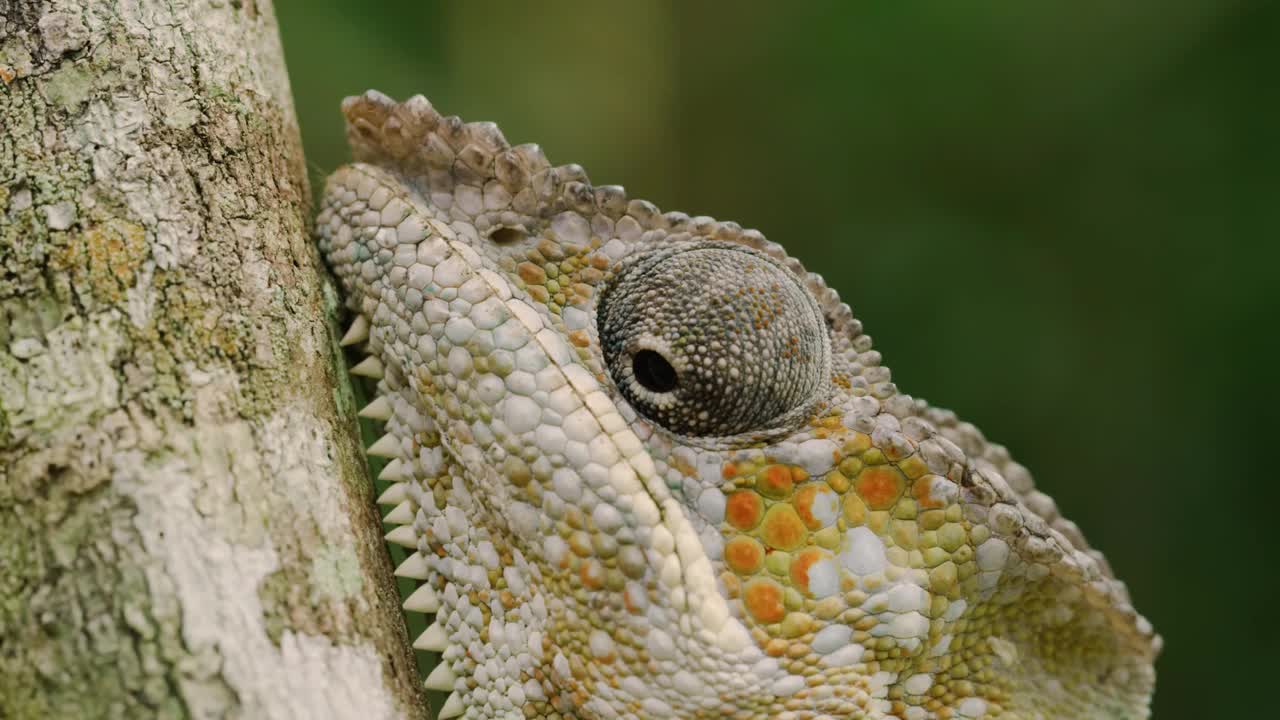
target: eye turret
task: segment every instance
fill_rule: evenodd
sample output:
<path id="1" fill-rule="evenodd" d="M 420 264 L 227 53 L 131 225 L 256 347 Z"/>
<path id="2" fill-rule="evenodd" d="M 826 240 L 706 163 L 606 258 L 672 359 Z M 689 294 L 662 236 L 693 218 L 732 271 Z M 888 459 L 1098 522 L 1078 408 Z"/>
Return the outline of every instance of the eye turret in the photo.
<path id="1" fill-rule="evenodd" d="M 619 271 L 602 295 L 596 317 L 606 365 L 621 393 L 641 414 L 676 434 L 704 437 L 730 436 L 773 430 L 810 407 L 825 386 L 830 366 L 830 346 L 826 325 L 816 302 L 794 274 L 769 257 L 741 246 L 709 244 L 662 249 L 634 259 Z"/>

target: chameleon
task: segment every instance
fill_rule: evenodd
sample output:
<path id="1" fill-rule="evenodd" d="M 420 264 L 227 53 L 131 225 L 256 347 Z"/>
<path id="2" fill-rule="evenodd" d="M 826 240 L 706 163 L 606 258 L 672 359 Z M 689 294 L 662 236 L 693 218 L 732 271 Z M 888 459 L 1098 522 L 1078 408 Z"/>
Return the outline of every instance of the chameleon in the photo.
<path id="1" fill-rule="evenodd" d="M 371 90 L 342 104 L 353 161 L 328 176 L 317 220 L 318 243 L 355 319 L 340 342 L 364 352 L 350 372 L 376 381 L 376 398 L 359 412 L 385 430 L 367 452 L 385 461 L 387 540 L 412 551 L 395 573 L 418 582 L 404 609 L 435 617 L 413 646 L 442 654 L 424 685 L 449 692 L 439 718 L 861 718 L 878 719 L 1148 718 L 1160 638 L 1132 605 L 1124 584 L 1007 450 L 955 415 L 900 391 L 862 324 L 834 290 L 759 232 L 728 222 L 659 209 L 613 185 L 592 185 L 580 165 L 552 166 L 536 144 L 510 145 L 495 124 L 443 116 L 421 95 L 400 103 Z"/>

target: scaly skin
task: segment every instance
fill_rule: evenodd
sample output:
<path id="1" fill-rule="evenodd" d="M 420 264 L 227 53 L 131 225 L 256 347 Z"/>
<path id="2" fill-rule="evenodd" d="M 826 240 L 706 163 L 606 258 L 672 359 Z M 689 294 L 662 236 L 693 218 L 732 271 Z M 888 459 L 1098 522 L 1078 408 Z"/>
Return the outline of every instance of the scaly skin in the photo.
<path id="1" fill-rule="evenodd" d="M 440 117 L 421 96 L 400 104 L 371 91 L 343 104 L 356 161 L 330 176 L 318 224 L 321 246 L 358 317 L 344 343 L 367 342 L 368 358 L 352 371 L 378 378 L 379 398 L 361 413 L 386 422 L 386 434 L 369 452 L 391 459 L 383 477 L 397 481 L 381 502 L 394 503 L 390 540 L 418 550 L 397 572 L 424 581 L 405 607 L 437 616 L 415 646 L 444 652 L 427 686 L 454 691 L 440 717 L 495 718 L 1146 718 L 1160 642 L 1105 563 L 1003 447 L 988 442 L 974 427 L 899 391 L 848 306 L 777 245 L 738 225 L 658 210 L 613 186 L 591 187 L 579 166 L 551 167 L 536 146 L 509 147 L 494 125 Z"/>

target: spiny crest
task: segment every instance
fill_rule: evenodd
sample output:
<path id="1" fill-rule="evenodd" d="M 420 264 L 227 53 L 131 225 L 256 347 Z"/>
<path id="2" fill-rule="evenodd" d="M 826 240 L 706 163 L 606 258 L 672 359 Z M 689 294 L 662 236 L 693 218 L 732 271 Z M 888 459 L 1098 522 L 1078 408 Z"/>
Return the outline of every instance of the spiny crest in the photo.
<path id="1" fill-rule="evenodd" d="M 435 615 L 442 607 L 442 601 L 436 590 L 429 584 L 430 568 L 425 558 L 419 551 L 417 534 L 413 527 L 419 508 L 410 492 L 411 476 L 405 473 L 400 456 L 400 443 L 390 429 L 365 450 L 370 457 L 389 460 L 378 476 L 378 480 L 390 484 L 376 500 L 379 505 L 393 507 L 384 517 L 383 522 L 394 527 L 383 538 L 390 544 L 405 548 L 409 554 L 396 568 L 393 575 L 418 582 L 418 587 L 402 602 L 403 611 Z M 454 691 L 456 677 L 449 662 L 439 662 L 424 683 L 424 688 L 452 693 L 436 714 L 442 719 L 461 716 L 464 711 L 460 694 Z M 413 643 L 414 649 L 442 653 L 449 651 L 449 634 L 441 624 L 441 619 L 439 615 Z M 378 396 L 358 411 L 358 416 L 384 425 L 393 418 L 395 412 L 385 386 L 380 383 Z M 375 381 L 383 381 L 385 366 L 376 354 L 368 354 L 348 371 L 353 375 Z M 370 322 L 362 315 L 357 315 L 340 341 L 343 347 L 361 346 L 369 341 Z"/>
<path id="2" fill-rule="evenodd" d="M 402 547 L 408 552 L 407 558 L 394 569 L 394 576 L 415 581 L 418 587 L 401 603 L 404 612 L 434 615 L 426 630 L 415 639 L 411 646 L 417 650 L 444 654 L 444 660 L 436 665 L 424 682 L 425 689 L 451 693 L 436 714 L 442 719 L 460 716 L 464 711 L 461 694 L 455 691 L 457 677 L 451 666 L 449 655 L 458 649 L 450 646 L 450 632 L 442 625 L 443 619 L 439 613 L 443 606 L 441 595 L 430 583 L 431 569 L 419 546 L 418 533 L 413 527 L 420 508 L 411 488 L 414 479 L 404 471 L 400 457 L 400 444 L 390 430 L 366 450 L 371 457 L 390 459 L 377 478 L 390 484 L 377 500 L 378 504 L 392 508 L 382 520 L 394 528 L 383 537 L 390 544 Z M 394 411 L 387 394 L 380 394 L 358 413 L 361 417 L 385 424 L 393 417 Z M 353 368 L 351 373 L 381 380 L 381 367 L 380 363 L 369 372 L 358 372 Z M 375 358 L 369 355 L 365 362 Z"/>
<path id="3" fill-rule="evenodd" d="M 852 339 L 862 334 L 861 324 L 819 274 L 807 272 L 798 260 L 787 255 L 782 246 L 769 240 L 756 229 L 743 229 L 738 223 L 674 211 L 665 213 L 646 199 L 628 199 L 623 187 L 616 185 L 592 186 L 584 169 L 576 164 L 552 166 L 536 143 L 511 146 L 493 122 L 464 122 L 456 116 L 441 116 L 424 96 L 416 95 L 400 104 L 374 89 L 345 99 L 342 106 L 347 125 L 347 136 L 355 159 L 393 170 L 420 185 L 427 194 L 452 194 L 460 185 L 480 189 L 482 196 L 496 197 L 487 204 L 510 207 L 509 216 L 481 219 L 476 228 L 482 232 L 522 224 L 523 217 L 546 218 L 569 209 L 588 217 L 599 214 L 613 222 L 618 236 L 650 236 L 642 239 L 656 243 L 702 238 L 745 245 L 780 260 L 805 283 L 839 335 Z"/>

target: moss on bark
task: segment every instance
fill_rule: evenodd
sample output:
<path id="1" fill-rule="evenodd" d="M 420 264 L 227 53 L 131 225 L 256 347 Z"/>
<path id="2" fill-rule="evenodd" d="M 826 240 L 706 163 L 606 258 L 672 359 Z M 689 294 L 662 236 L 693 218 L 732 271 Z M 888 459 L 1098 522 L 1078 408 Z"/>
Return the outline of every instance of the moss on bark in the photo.
<path id="1" fill-rule="evenodd" d="M 269 2 L 51 1 L 0 5 L 0 321 L 0 717 L 421 717 L 425 712 L 376 515 L 334 338 L 334 306 L 307 229 L 309 190 L 274 18 Z"/>

